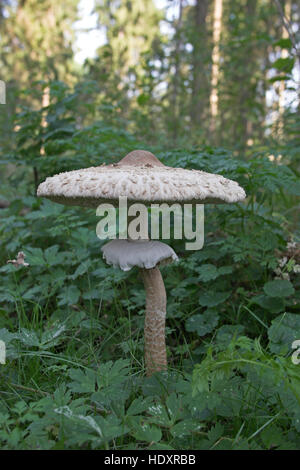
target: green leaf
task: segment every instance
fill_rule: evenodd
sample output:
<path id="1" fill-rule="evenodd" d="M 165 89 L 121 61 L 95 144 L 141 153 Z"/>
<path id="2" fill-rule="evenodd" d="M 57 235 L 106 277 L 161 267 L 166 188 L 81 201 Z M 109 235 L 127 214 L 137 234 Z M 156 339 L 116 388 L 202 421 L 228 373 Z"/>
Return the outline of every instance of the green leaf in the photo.
<path id="1" fill-rule="evenodd" d="M 290 76 L 288 75 L 277 75 L 273 77 L 268 80 L 269 83 L 274 83 L 278 81 L 286 81 L 290 79 Z"/>
<path id="2" fill-rule="evenodd" d="M 71 305 L 76 304 L 79 298 L 80 294 L 80 290 L 74 285 L 73 286 L 69 286 L 65 287 L 59 295 L 58 298 L 60 299 L 58 303 L 59 306 L 66 305 Z"/>
<path id="3" fill-rule="evenodd" d="M 216 339 L 216 343 L 222 347 L 225 348 L 229 345 L 233 338 L 236 338 L 240 336 L 244 333 L 245 327 L 242 325 L 223 325 L 217 330 Z"/>
<path id="4" fill-rule="evenodd" d="M 222 303 L 227 300 L 230 296 L 232 292 L 204 292 L 206 293 L 202 293 L 199 297 L 199 304 L 203 306 L 212 307 L 216 306 Z"/>
<path id="5" fill-rule="evenodd" d="M 69 375 L 73 382 L 68 383 L 68 388 L 72 391 L 78 393 L 90 393 L 95 391 L 96 381 L 96 374 L 94 371 L 77 369 L 69 369 Z"/>
<path id="6" fill-rule="evenodd" d="M 215 266 L 211 264 L 203 264 L 200 268 L 196 269 L 199 274 L 199 280 L 205 282 L 216 279 L 218 276 L 218 268 Z"/>
<path id="7" fill-rule="evenodd" d="M 120 359 L 114 362 L 111 361 L 101 364 L 97 374 L 97 382 L 98 390 L 91 397 L 92 401 L 96 402 L 100 406 L 109 407 L 113 401 L 118 404 L 124 404 L 130 393 L 128 383 L 129 361 Z"/>
<path id="8" fill-rule="evenodd" d="M 158 404 L 153 404 L 149 407 L 148 412 L 153 418 L 155 418 L 153 421 L 151 418 L 151 422 L 152 421 L 163 426 L 169 426 L 172 424 L 172 420 L 169 416 L 165 407 L 165 406 L 160 403 L 156 403 Z"/>
<path id="9" fill-rule="evenodd" d="M 292 47 L 292 43 L 290 39 L 288 38 L 282 38 L 274 42 L 274 46 L 278 46 L 282 48 L 288 49 Z"/>
<path id="10" fill-rule="evenodd" d="M 150 96 L 144 93 L 142 93 L 138 96 L 137 101 L 140 106 L 146 105 L 145 104 L 149 101 L 150 97 Z"/>
<path id="11" fill-rule="evenodd" d="M 158 442 L 161 440 L 162 434 L 161 430 L 156 426 L 141 422 L 139 428 L 133 432 L 133 435 L 136 439 L 140 441 L 151 442 Z"/>
<path id="12" fill-rule="evenodd" d="M 22 296 L 23 299 L 27 300 L 31 300 L 35 298 L 36 294 L 38 294 L 42 291 L 41 286 L 35 286 L 25 292 Z"/>
<path id="13" fill-rule="evenodd" d="M 152 398 L 148 397 L 145 399 L 142 397 L 138 397 L 132 402 L 127 411 L 127 416 L 135 416 L 140 414 L 149 409 L 150 406 L 152 401 Z"/>
<path id="14" fill-rule="evenodd" d="M 7 346 L 13 339 L 18 338 L 19 334 L 17 333 L 13 333 L 9 332 L 6 328 L 2 328 L 1 330 L 0 328 L 0 340 L 4 342 Z"/>
<path id="15" fill-rule="evenodd" d="M 174 393 L 173 393 L 168 396 L 168 397 L 166 401 L 166 405 L 169 417 L 170 417 L 170 422 L 174 424 L 176 420 L 178 420 L 182 414 L 181 409 L 182 411 L 182 403 L 180 395 L 178 395 Z"/>
<path id="16" fill-rule="evenodd" d="M 16 299 L 13 292 L 0 292 L 0 302 L 3 302 L 14 303 Z"/>
<path id="17" fill-rule="evenodd" d="M 64 258 L 64 254 L 62 253 L 58 253 L 59 247 L 58 245 L 53 245 L 45 250 L 44 252 L 44 256 L 46 261 L 48 265 L 52 266 L 63 263 Z"/>
<path id="18" fill-rule="evenodd" d="M 45 260 L 43 254 L 43 252 L 41 248 L 31 248 L 25 250 L 26 259 L 25 261 L 29 263 L 30 266 L 44 266 L 45 264 Z"/>
<path id="19" fill-rule="evenodd" d="M 27 328 L 22 328 L 19 334 L 18 335 L 18 339 L 22 342 L 27 346 L 32 346 L 39 347 L 40 345 L 40 341 L 35 331 L 26 329 Z"/>
<path id="20" fill-rule="evenodd" d="M 265 284 L 263 289 L 267 296 L 272 297 L 288 297 L 294 294 L 295 292 L 294 288 L 290 281 L 286 280 L 272 280 L 274 281 L 270 281 Z"/>
<path id="21" fill-rule="evenodd" d="M 284 71 L 287 73 L 291 73 L 293 69 L 295 61 L 294 58 L 290 57 L 286 57 L 284 58 L 280 58 L 276 60 L 273 64 L 273 67 L 277 69 L 278 70 Z"/>
<path id="22" fill-rule="evenodd" d="M 80 264 L 79 265 L 76 270 L 74 274 L 69 277 L 74 280 L 86 273 L 91 265 L 91 261 L 90 260 L 86 260 Z"/>
<path id="23" fill-rule="evenodd" d="M 222 266 L 224 267 L 220 267 L 218 270 L 219 275 L 223 275 L 230 274 L 233 272 L 233 266 Z"/>
<path id="24" fill-rule="evenodd" d="M 292 343 L 296 340 L 300 340 L 300 315 L 296 314 L 289 313 L 285 313 L 280 315 L 273 320 L 271 325 L 268 331 L 268 335 L 270 342 L 270 350 L 274 353 L 279 354 L 277 353 L 286 354 L 292 350 Z"/>
<path id="25" fill-rule="evenodd" d="M 194 315 L 187 320 L 185 326 L 186 330 L 190 332 L 196 332 L 200 336 L 204 336 L 212 331 L 216 327 L 218 323 L 219 317 L 215 310 L 211 309 L 207 309 L 203 314 Z"/>
<path id="26" fill-rule="evenodd" d="M 279 446 L 285 442 L 285 439 L 283 435 L 283 430 L 275 424 L 271 424 L 273 425 L 268 426 L 260 432 L 260 437 L 267 449 L 268 449 Z"/>
<path id="27" fill-rule="evenodd" d="M 226 266 L 218 268 L 215 265 L 211 264 L 203 264 L 203 265 L 197 268 L 196 269 L 196 270 L 199 274 L 199 280 L 205 282 L 207 282 L 213 280 L 222 275 L 230 274 L 233 270 L 233 266 Z"/>
<path id="28" fill-rule="evenodd" d="M 251 302 L 258 305 L 264 309 L 267 310 L 272 313 L 279 313 L 283 311 L 285 307 L 285 303 L 284 303 L 283 299 L 276 297 L 272 297 L 263 294 L 256 296 L 251 299 Z"/>
<path id="29" fill-rule="evenodd" d="M 209 440 L 212 444 L 216 442 L 222 436 L 224 432 L 224 427 L 222 424 L 218 423 L 209 430 L 211 431 L 208 431 L 207 436 Z"/>
<path id="30" fill-rule="evenodd" d="M 58 408 L 54 409 L 55 413 L 62 415 L 71 420 L 74 424 L 74 431 L 76 431 L 76 426 L 81 425 L 86 428 L 92 433 L 96 434 L 100 440 L 100 442 L 112 439 L 121 435 L 127 432 L 127 428 L 123 429 L 119 424 L 118 420 L 114 417 L 109 417 L 106 419 L 101 416 L 93 416 L 76 413 L 68 406 L 63 406 Z M 87 439 L 93 440 L 93 435 L 89 436 L 88 434 L 84 436 L 83 441 Z M 77 437 L 75 442 L 81 442 Z M 80 427 L 77 432 L 80 433 Z"/>
<path id="31" fill-rule="evenodd" d="M 187 419 L 182 421 L 181 421 L 174 425 L 170 430 L 173 437 L 179 438 L 183 438 L 184 436 L 189 435 L 193 432 L 198 431 L 204 426 L 198 421 L 191 419 Z"/>
<path id="32" fill-rule="evenodd" d="M 67 327 L 63 324 L 56 324 L 50 329 L 42 333 L 41 344 L 41 345 L 43 349 L 47 349 L 56 345 L 64 339 L 65 338 L 61 335 L 65 332 L 66 328 Z"/>
<path id="33" fill-rule="evenodd" d="M 12 448 L 16 448 L 16 447 L 21 440 L 22 440 L 25 433 L 25 431 L 23 431 L 17 427 L 16 427 L 11 431 L 10 431 L 7 437 L 7 440 L 10 445 Z"/>

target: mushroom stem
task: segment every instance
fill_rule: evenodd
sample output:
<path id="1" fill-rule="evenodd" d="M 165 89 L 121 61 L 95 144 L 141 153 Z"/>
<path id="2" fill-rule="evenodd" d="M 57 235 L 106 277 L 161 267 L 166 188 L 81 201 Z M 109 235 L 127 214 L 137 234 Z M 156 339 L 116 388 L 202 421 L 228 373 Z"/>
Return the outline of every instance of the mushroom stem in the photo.
<path id="1" fill-rule="evenodd" d="M 150 377 L 153 373 L 167 369 L 166 345 L 165 340 L 166 297 L 166 292 L 162 276 L 158 267 L 155 267 L 150 269 L 140 269 L 146 292 L 146 311 L 144 328 L 145 346 L 145 353 L 146 375 Z"/>

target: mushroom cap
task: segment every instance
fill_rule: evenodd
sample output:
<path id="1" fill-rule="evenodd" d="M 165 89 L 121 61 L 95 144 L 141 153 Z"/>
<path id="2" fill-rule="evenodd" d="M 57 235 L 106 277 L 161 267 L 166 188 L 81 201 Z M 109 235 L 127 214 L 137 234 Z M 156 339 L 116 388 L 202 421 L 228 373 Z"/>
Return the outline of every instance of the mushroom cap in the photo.
<path id="1" fill-rule="evenodd" d="M 36 195 L 46 197 L 53 201 L 67 205 L 73 205 L 96 208 L 101 203 L 110 203 L 117 207 L 120 196 L 127 197 L 129 204 L 133 202 L 150 203 L 233 203 L 243 200 L 246 196 L 245 191 L 236 182 L 217 174 L 208 173 L 203 171 L 169 167 L 160 162 L 152 153 L 141 150 L 135 150 L 123 158 L 120 162 L 108 165 L 104 165 L 61 173 L 46 179 L 38 188 Z"/>
<path id="2" fill-rule="evenodd" d="M 109 242 L 102 247 L 103 257 L 107 263 L 124 271 L 128 271 L 134 267 L 137 267 L 149 269 L 153 268 L 158 265 L 164 265 L 179 260 L 173 249 L 168 245 L 159 241 L 137 240 L 123 240 L 117 239 Z"/>

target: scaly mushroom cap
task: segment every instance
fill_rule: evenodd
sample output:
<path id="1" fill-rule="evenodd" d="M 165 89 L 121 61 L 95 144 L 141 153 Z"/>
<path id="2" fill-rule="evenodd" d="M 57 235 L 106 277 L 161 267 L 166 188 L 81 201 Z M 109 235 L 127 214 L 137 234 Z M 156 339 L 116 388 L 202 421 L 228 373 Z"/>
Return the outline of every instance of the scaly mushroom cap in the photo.
<path id="1" fill-rule="evenodd" d="M 165 166 L 152 153 L 142 150 L 135 150 L 127 155 L 118 163 L 60 173 L 48 178 L 38 186 L 37 195 L 49 198 L 53 201 L 67 205 L 73 205 L 96 208 L 99 204 L 104 202 L 118 205 L 120 196 L 127 196 L 128 202 L 157 203 L 172 203 L 176 202 L 187 203 L 233 203 L 243 200 L 246 196 L 245 192 L 236 182 L 219 175 L 197 170 L 190 170 Z"/>
<path id="2" fill-rule="evenodd" d="M 134 267 L 137 267 L 149 269 L 153 268 L 158 265 L 164 265 L 179 260 L 173 249 L 168 245 L 159 241 L 123 240 L 117 239 L 109 242 L 102 247 L 103 257 L 108 264 L 113 265 L 114 268 L 118 268 L 124 271 L 128 271 Z"/>

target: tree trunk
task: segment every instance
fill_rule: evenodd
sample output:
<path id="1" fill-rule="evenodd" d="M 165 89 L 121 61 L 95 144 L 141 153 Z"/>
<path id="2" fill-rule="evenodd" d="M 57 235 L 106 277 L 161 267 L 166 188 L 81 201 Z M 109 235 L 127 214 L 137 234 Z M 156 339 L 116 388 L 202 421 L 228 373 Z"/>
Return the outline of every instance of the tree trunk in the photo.
<path id="1" fill-rule="evenodd" d="M 50 102 L 50 90 L 49 86 L 46 86 L 43 91 L 42 102 L 42 107 L 44 110 L 42 116 L 42 121 L 41 125 L 44 129 L 45 128 L 47 127 L 47 111 L 44 109 L 49 106 Z M 41 146 L 40 153 L 41 155 L 45 155 L 45 153 L 44 146 Z"/>
<path id="2" fill-rule="evenodd" d="M 178 101 L 180 93 L 180 81 L 181 59 L 181 38 L 182 20 L 183 4 L 183 0 L 179 0 L 179 13 L 176 28 L 175 39 L 175 54 L 174 63 L 175 67 L 172 93 L 171 96 L 171 107 L 173 120 L 172 127 L 172 135 L 175 142 L 178 136 L 179 128 L 179 120 L 180 116 L 179 111 Z"/>
<path id="3" fill-rule="evenodd" d="M 236 136 L 234 140 L 238 143 L 241 149 L 245 149 L 250 138 L 252 138 L 253 127 L 253 123 L 251 119 L 251 103 L 254 103 L 257 98 L 257 83 L 254 79 L 256 70 L 258 66 L 258 62 L 255 44 L 254 46 L 251 40 L 245 47 L 244 53 L 245 57 L 243 63 L 243 72 L 240 78 L 241 82 L 240 90 L 238 98 L 239 105 L 237 111 L 238 121 L 235 128 L 236 130 Z M 246 17 L 248 20 L 248 28 L 255 30 L 255 26 L 257 19 L 257 8 L 258 4 L 257 0 L 246 0 Z"/>
<path id="4" fill-rule="evenodd" d="M 42 128 L 46 128 L 47 126 L 47 111 L 43 109 L 47 107 L 48 107 L 50 103 L 50 90 L 49 86 L 46 86 L 43 91 L 42 102 L 42 110 L 43 108 L 42 116 L 42 120 L 41 124 Z M 35 190 L 35 195 L 36 193 L 39 182 L 39 176 L 37 167 L 34 166 L 33 169 L 34 182 Z M 45 151 L 43 143 L 42 142 L 40 149 L 40 155 L 43 156 L 45 155 Z"/>
<path id="5" fill-rule="evenodd" d="M 217 88 L 219 80 L 220 68 L 220 41 L 222 26 L 222 18 L 223 0 L 215 0 L 214 7 L 213 35 L 212 69 L 211 82 L 210 107 L 211 120 L 210 123 L 210 131 L 215 133 L 216 129 L 216 121 L 218 114 L 218 93 Z"/>
<path id="6" fill-rule="evenodd" d="M 278 96 L 278 111 L 279 115 L 278 124 L 278 133 L 281 135 L 283 131 L 283 122 L 284 116 L 283 118 L 285 107 L 285 90 L 286 84 L 284 80 L 279 81 Z M 289 21 L 291 17 L 291 0 L 285 0 L 284 10 L 284 14 L 285 18 Z M 282 29 L 282 39 L 288 39 L 289 37 L 288 30 L 283 26 Z M 281 54 L 281 58 L 288 58 L 288 49 L 282 49 Z"/>
<path id="7" fill-rule="evenodd" d="M 191 115 L 192 124 L 194 127 L 201 125 L 206 103 L 207 105 L 208 83 L 205 72 L 205 60 L 207 40 L 206 26 L 207 8 L 207 0 L 197 0 L 195 5 L 194 26 L 195 24 L 193 51 L 193 67 L 192 90 Z"/>

